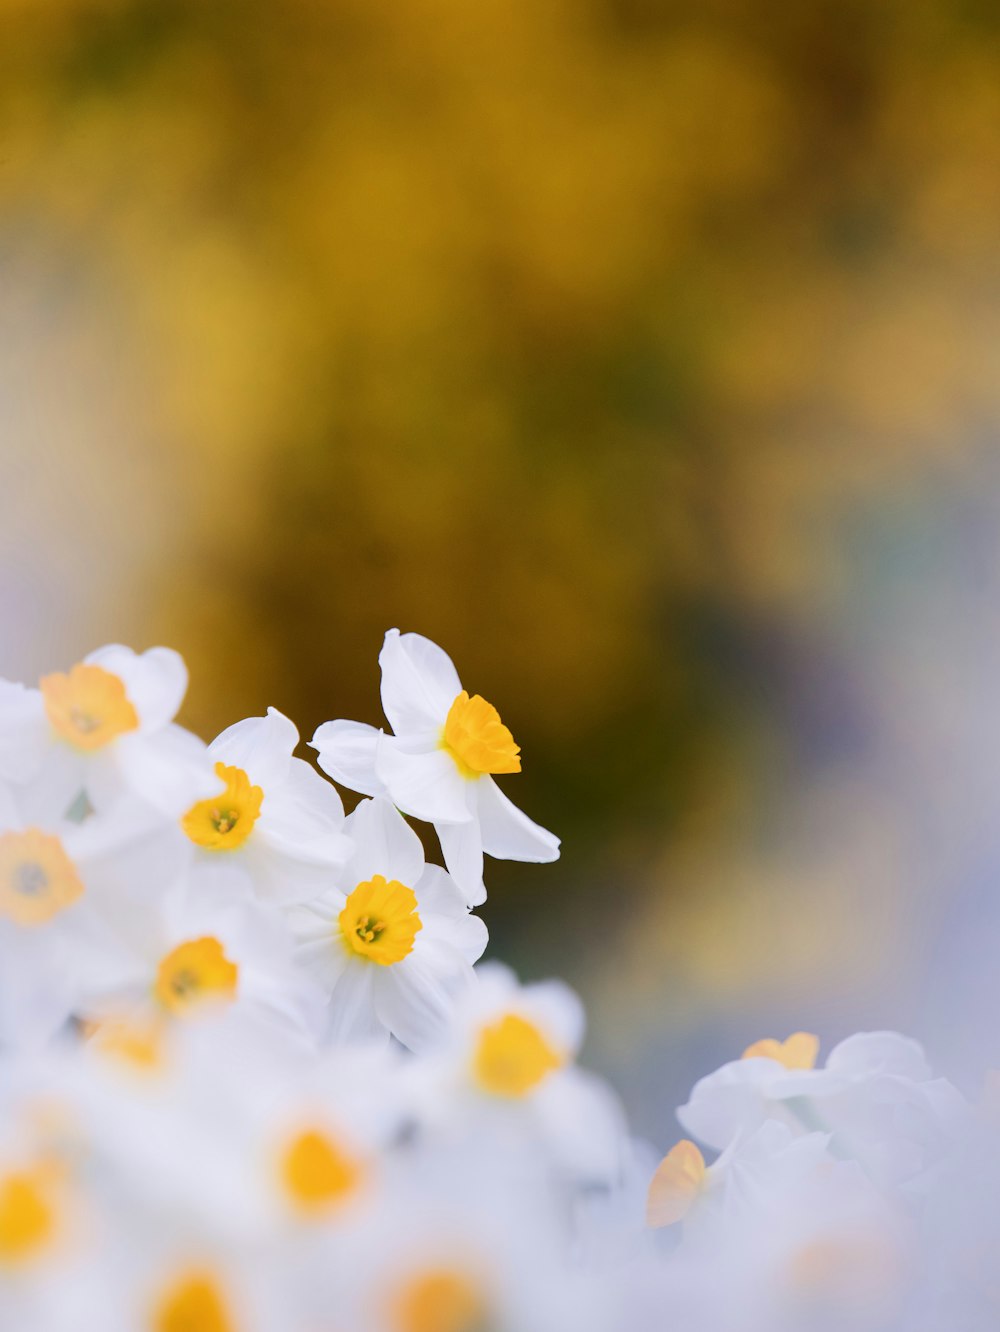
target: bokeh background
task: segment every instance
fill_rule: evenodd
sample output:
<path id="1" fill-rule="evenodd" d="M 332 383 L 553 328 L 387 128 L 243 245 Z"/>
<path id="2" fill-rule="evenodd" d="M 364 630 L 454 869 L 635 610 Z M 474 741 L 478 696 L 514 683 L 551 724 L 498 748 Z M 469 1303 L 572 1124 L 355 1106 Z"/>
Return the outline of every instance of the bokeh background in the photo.
<path id="1" fill-rule="evenodd" d="M 487 917 L 498 954 L 530 976 L 563 973 L 582 991 L 592 1016 L 588 1060 L 619 1082 L 639 1128 L 661 1141 L 691 1079 L 761 1035 L 899 1025 L 921 1034 L 944 1071 L 996 1058 L 1000 580 L 1000 9 L 980 0 L 481 0 L 1 0 L 0 22 L 0 672 L 28 679 L 111 639 L 181 648 L 194 678 L 184 719 L 204 735 L 275 703 L 308 735 L 329 716 L 379 721 L 376 657 L 386 627 L 421 630 L 449 648 L 468 687 L 496 702 L 525 752 L 509 794 L 565 840 L 557 867 L 493 865 Z"/>

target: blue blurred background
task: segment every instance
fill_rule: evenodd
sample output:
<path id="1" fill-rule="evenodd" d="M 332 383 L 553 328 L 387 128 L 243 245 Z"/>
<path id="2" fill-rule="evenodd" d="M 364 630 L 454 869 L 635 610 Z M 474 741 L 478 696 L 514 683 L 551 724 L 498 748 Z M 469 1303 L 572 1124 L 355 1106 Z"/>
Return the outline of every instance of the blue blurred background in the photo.
<path id="1" fill-rule="evenodd" d="M 206 736 L 273 702 L 307 735 L 333 715 L 379 721 L 376 657 L 385 628 L 419 629 L 450 650 L 468 687 L 496 702 L 524 751 L 509 794 L 565 840 L 558 866 L 493 865 L 487 911 L 492 948 L 531 977 L 561 972 L 583 992 L 592 1019 L 588 1059 L 620 1084 L 638 1126 L 659 1141 L 674 1136 L 671 1111 L 696 1076 L 758 1037 L 812 1028 L 828 1043 L 856 1028 L 899 1025 L 922 1035 L 944 1072 L 1000 1059 L 995 1024 L 1000 533 L 1000 12 L 980 0 L 825 0 L 777 8 L 760 0 L 216 0 L 8 0 L 0 6 L 0 598 L 0 672 L 28 679 L 107 640 L 178 646 L 194 676 L 185 720 Z"/>

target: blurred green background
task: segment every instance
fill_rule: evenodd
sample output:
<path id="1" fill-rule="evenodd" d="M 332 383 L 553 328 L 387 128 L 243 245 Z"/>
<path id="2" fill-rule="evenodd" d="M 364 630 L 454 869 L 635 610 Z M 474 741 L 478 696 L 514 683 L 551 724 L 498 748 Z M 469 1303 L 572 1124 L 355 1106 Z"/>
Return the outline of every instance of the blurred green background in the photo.
<path id="1" fill-rule="evenodd" d="M 193 671 L 185 720 L 205 736 L 272 703 L 295 718 L 304 736 L 330 716 L 379 721 L 376 655 L 387 626 L 423 631 L 449 649 L 467 686 L 495 702 L 523 748 L 524 774 L 505 784 L 513 799 L 565 839 L 558 866 L 493 865 L 486 914 L 497 953 L 531 976 L 561 972 L 583 991 L 591 1013 L 590 1061 L 619 1080 L 640 1126 L 658 1137 L 691 1077 L 761 1035 L 902 1023 L 951 1049 L 955 973 L 967 974 L 994 867 L 998 554 L 1000 367 L 1000 10 L 982 0 L 819 0 L 779 7 L 761 0 L 54 0 L 0 1 L 0 592 L 2 673 L 29 678 L 109 640 L 178 646 Z"/>

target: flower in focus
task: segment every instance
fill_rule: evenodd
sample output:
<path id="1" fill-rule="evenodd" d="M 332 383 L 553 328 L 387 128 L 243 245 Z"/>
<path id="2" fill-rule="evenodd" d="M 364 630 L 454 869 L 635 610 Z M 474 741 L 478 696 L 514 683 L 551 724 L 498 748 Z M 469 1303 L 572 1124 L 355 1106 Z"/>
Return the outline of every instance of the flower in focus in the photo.
<path id="1" fill-rule="evenodd" d="M 305 762 L 292 756 L 299 737 L 293 722 L 271 706 L 266 716 L 243 719 L 220 734 L 209 746 L 209 755 L 215 762 L 215 772 L 226 789 L 193 805 L 181 821 L 187 838 L 203 857 L 231 860 L 246 869 L 261 900 L 282 903 L 308 899 L 323 891 L 331 868 L 343 863 L 352 848 L 343 831 L 344 811 L 335 788 Z"/>
<path id="2" fill-rule="evenodd" d="M 493 776 L 520 772 L 519 748 L 492 704 L 464 690 L 451 659 L 440 647 L 421 635 L 388 630 L 380 656 L 382 704 L 394 734 L 387 735 L 361 723 L 334 721 L 319 726 L 313 739 L 322 769 L 345 786 L 368 795 L 387 794 L 399 809 L 436 827 L 447 867 L 473 906 L 484 901 L 483 854 L 519 861 L 547 862 L 559 858 L 559 839 L 529 819 L 500 791 Z"/>
<path id="3" fill-rule="evenodd" d="M 331 876 L 333 882 L 322 897 L 289 911 L 298 962 L 321 984 L 329 998 L 329 1034 L 334 1041 L 387 1038 L 390 1033 L 411 1049 L 420 1049 L 443 1035 L 459 1003 L 465 1004 L 473 985 L 472 964 L 481 956 L 487 941 L 486 926 L 466 909 L 461 892 L 443 870 L 425 863 L 420 839 L 385 798 L 363 800 L 344 823 L 354 847 L 348 862 Z"/>

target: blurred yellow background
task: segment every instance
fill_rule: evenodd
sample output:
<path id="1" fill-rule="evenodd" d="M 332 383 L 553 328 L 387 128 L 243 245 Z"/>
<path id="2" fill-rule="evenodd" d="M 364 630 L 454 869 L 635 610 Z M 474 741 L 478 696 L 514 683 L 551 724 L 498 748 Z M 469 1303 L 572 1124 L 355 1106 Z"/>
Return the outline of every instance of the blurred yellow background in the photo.
<path id="1" fill-rule="evenodd" d="M 778 8 L 761 0 L 201 0 L 4 0 L 0 5 L 0 348 L 2 673 L 23 678 L 71 662 L 102 641 L 167 642 L 185 652 L 194 678 L 185 720 L 206 736 L 273 702 L 309 734 L 332 715 L 379 721 L 376 657 L 386 627 L 421 630 L 449 649 L 467 686 L 496 702 L 525 752 L 511 796 L 565 839 L 558 867 L 493 866 L 487 916 L 497 953 L 533 975 L 560 971 L 582 990 L 592 1014 L 591 1061 L 623 1082 L 640 1124 L 653 1132 L 694 1071 L 764 1035 L 910 1022 L 947 1047 L 955 973 L 978 977 L 974 943 L 994 867 L 1000 564 L 1000 11 L 983 0 L 823 0 Z"/>

